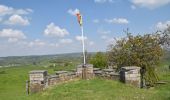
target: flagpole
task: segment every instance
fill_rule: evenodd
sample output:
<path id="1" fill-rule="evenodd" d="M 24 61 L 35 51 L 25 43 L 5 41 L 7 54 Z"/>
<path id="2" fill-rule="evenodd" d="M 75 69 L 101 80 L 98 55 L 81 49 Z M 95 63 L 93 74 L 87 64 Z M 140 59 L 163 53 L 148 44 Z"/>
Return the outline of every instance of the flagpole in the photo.
<path id="1" fill-rule="evenodd" d="M 83 52 L 83 58 L 84 58 L 83 62 L 84 66 L 86 64 L 85 53 L 84 38 L 84 34 L 83 27 L 81 24 L 81 28 L 82 38 Z"/>
<path id="2" fill-rule="evenodd" d="M 82 16 L 79 11 L 76 15 L 77 15 L 78 21 L 80 25 L 82 36 L 81 35 L 82 40 L 83 50 L 83 65 L 87 64 L 86 63 L 85 50 L 84 38 L 83 27 L 82 20 Z"/>

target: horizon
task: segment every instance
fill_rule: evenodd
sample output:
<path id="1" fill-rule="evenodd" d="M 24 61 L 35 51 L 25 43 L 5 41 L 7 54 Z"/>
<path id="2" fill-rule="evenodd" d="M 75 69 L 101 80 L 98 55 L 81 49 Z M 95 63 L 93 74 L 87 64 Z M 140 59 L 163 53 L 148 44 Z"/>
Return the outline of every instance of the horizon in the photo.
<path id="1" fill-rule="evenodd" d="M 25 57 L 38 56 L 51 56 L 58 55 L 71 54 L 82 54 L 83 56 L 83 53 L 81 52 L 65 52 L 67 53 L 63 53 L 53 54 L 39 54 L 35 55 L 37 54 L 33 55 L 26 55 L 16 56 L 18 55 L 14 56 L 0 56 L 0 58 L 13 57 Z M 87 52 L 90 53 L 97 53 L 95 52 Z M 99 52 L 103 52 L 101 51 L 96 51 Z"/>
<path id="2" fill-rule="evenodd" d="M 126 0 L 128 1 L 120 0 L 74 0 L 70 1 L 66 0 L 49 1 L 31 0 L 5 0 L 0 2 L 0 57 L 19 56 L 33 56 L 50 55 L 70 53 L 82 53 L 81 36 L 81 30 L 76 18 L 75 13 L 79 10 L 83 16 L 83 21 L 85 40 L 85 47 L 88 52 L 97 52 L 99 51 L 104 52 L 107 50 L 107 46 L 111 43 L 115 43 L 115 40 L 123 37 L 127 35 L 122 31 L 128 28 L 131 29 L 128 31 L 135 35 L 139 34 L 143 35 L 147 33 L 152 33 L 158 30 L 163 30 L 167 28 L 167 25 L 170 25 L 170 16 L 169 12 L 170 6 L 170 0 L 152 0 L 152 2 L 145 0 Z"/>

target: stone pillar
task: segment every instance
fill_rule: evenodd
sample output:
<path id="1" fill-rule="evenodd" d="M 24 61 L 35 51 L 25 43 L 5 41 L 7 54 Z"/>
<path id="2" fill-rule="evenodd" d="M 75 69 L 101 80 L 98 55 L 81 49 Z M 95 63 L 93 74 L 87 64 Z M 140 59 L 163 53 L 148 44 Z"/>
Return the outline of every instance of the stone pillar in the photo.
<path id="1" fill-rule="evenodd" d="M 93 65 L 91 64 L 88 64 L 84 65 L 78 65 L 77 70 L 77 75 L 83 79 L 90 79 L 94 77 L 93 69 Z"/>
<path id="2" fill-rule="evenodd" d="M 88 79 L 92 79 L 94 76 L 93 69 L 93 65 L 91 64 L 87 64 L 86 67 L 87 68 L 86 71 L 87 75 L 86 73 L 86 78 Z"/>
<path id="3" fill-rule="evenodd" d="M 122 81 L 124 83 L 130 84 L 136 86 L 136 87 L 140 87 L 141 85 L 141 78 L 140 71 L 140 67 L 133 66 L 129 66 L 127 67 L 122 67 L 120 73 L 120 81 Z"/>
<path id="4" fill-rule="evenodd" d="M 47 71 L 45 70 L 33 70 L 35 71 L 31 71 L 29 72 L 29 76 L 30 80 L 29 78 L 30 84 L 30 92 L 33 93 L 43 90 L 45 88 L 47 80 Z"/>
<path id="5" fill-rule="evenodd" d="M 76 75 L 80 78 L 82 78 L 82 72 L 83 68 L 82 65 L 78 65 L 76 69 Z"/>

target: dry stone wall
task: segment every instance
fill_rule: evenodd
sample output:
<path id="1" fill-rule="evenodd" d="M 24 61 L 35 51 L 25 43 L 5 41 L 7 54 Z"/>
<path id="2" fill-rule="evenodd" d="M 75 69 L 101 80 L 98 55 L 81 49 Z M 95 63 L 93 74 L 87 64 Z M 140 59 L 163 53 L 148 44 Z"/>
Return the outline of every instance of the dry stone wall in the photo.
<path id="1" fill-rule="evenodd" d="M 118 71 L 117 73 L 115 69 L 106 69 L 94 68 L 93 70 L 96 77 L 100 77 L 105 79 L 118 80 L 119 80 L 120 75 L 119 75 Z"/>
<path id="2" fill-rule="evenodd" d="M 140 87 L 141 80 L 140 77 L 140 68 L 138 67 L 133 66 L 129 67 L 122 67 L 120 74 L 118 71 L 117 73 L 115 69 L 107 69 L 93 68 L 93 65 L 89 64 L 85 66 L 79 65 L 78 65 L 76 69 L 72 71 L 56 71 L 54 75 L 48 75 L 47 71 L 43 70 L 38 70 L 30 71 L 29 74 L 29 82 L 30 80 L 29 86 L 30 92 L 34 93 L 35 92 L 41 91 L 46 88 L 50 86 L 52 86 L 61 83 L 74 80 L 81 79 L 91 79 L 94 77 L 100 77 L 106 79 L 116 80 L 120 80 L 125 83 L 131 84 L 135 86 Z"/>
<path id="3" fill-rule="evenodd" d="M 116 72 L 116 70 L 114 69 L 105 69 L 93 68 L 93 69 L 95 76 L 100 77 L 105 79 L 118 80 L 119 80 L 124 83 L 129 84 L 130 84 L 137 87 L 141 87 L 141 74 L 140 72 L 141 68 L 136 66 L 129 66 L 125 67 L 122 67 L 120 71 L 121 72 Z"/>
<path id="4" fill-rule="evenodd" d="M 29 82 L 30 80 L 29 86 L 30 86 L 29 88 L 31 93 L 42 91 L 44 89 L 50 86 L 51 86 L 65 82 L 75 80 L 80 79 L 84 77 L 86 78 L 84 79 L 90 79 L 94 77 L 93 70 L 93 65 L 89 64 L 84 67 L 84 66 L 79 65 L 76 70 L 70 71 L 56 71 L 54 75 L 48 75 L 47 71 L 43 70 L 38 70 L 30 71 L 29 74 L 29 79 L 30 77 Z"/>

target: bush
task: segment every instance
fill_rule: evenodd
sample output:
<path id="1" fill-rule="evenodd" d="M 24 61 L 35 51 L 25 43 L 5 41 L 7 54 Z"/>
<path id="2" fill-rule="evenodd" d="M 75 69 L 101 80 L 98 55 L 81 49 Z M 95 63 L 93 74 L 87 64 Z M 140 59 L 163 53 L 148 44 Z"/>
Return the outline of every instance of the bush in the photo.
<path id="1" fill-rule="evenodd" d="M 94 67 L 100 68 L 104 68 L 108 66 L 107 63 L 106 54 L 101 52 L 97 52 L 90 60 L 90 63 L 93 64 Z"/>
<path id="2" fill-rule="evenodd" d="M 114 64 L 118 66 L 119 69 L 124 66 L 135 66 L 144 67 L 146 70 L 145 78 L 147 82 L 149 82 L 152 86 L 157 80 L 158 82 L 158 77 L 156 73 L 155 74 L 155 69 L 158 65 L 163 54 L 163 51 L 162 44 L 160 44 L 160 35 L 155 34 L 151 34 L 141 35 L 134 36 L 130 34 L 127 34 L 127 37 L 121 39 L 116 42 L 116 44 L 111 44 L 109 48 L 108 55 L 109 64 L 110 63 L 114 62 Z"/>

